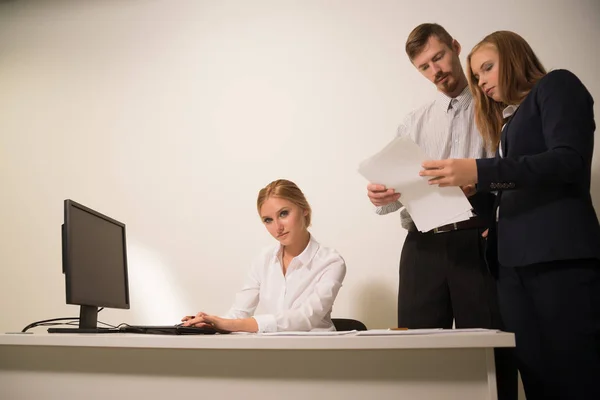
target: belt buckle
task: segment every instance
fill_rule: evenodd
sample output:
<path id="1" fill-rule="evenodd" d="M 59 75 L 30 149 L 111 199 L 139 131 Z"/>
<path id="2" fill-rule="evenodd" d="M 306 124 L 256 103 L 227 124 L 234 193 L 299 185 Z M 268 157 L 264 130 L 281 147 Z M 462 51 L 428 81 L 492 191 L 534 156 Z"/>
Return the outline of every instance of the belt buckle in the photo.
<path id="1" fill-rule="evenodd" d="M 455 222 L 453 223 L 452 224 L 452 228 L 442 229 L 439 227 L 434 228 L 433 231 L 435 234 L 448 232 L 457 230 L 457 223 Z"/>

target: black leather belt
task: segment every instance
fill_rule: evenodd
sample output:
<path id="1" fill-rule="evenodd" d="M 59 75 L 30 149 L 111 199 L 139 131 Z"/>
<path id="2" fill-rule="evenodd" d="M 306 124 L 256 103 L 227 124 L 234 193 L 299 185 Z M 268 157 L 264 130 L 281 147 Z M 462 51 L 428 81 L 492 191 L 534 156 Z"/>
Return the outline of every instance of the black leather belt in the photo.
<path id="1" fill-rule="evenodd" d="M 479 217 L 473 217 L 468 220 L 462 221 L 455 223 L 445 225 L 435 228 L 429 232 L 437 233 L 441 233 L 454 231 L 468 229 L 472 229 L 485 228 L 486 225 L 483 219 Z"/>

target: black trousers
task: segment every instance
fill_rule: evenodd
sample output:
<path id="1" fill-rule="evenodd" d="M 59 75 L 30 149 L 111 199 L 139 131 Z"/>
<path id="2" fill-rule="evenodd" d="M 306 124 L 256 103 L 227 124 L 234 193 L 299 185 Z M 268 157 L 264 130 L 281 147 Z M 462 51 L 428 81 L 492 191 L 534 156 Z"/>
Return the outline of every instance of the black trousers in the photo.
<path id="1" fill-rule="evenodd" d="M 500 309 L 508 331 L 515 333 L 517 361 L 528 400 L 547 399 L 600 399 L 600 260 L 571 260 L 559 261 L 514 268 L 499 266 L 498 290 Z"/>
<path id="2" fill-rule="evenodd" d="M 409 231 L 403 246 L 400 263 L 400 269 L 398 301 L 398 326 L 415 329 L 422 328 L 451 328 L 454 320 L 456 328 L 475 328 L 504 329 L 498 305 L 496 282 L 487 267 L 485 260 L 485 240 L 481 236 L 482 231 L 477 228 L 441 233 Z M 517 399 L 518 391 L 517 369 L 513 348 L 495 349 L 498 395 L 499 400 Z"/>

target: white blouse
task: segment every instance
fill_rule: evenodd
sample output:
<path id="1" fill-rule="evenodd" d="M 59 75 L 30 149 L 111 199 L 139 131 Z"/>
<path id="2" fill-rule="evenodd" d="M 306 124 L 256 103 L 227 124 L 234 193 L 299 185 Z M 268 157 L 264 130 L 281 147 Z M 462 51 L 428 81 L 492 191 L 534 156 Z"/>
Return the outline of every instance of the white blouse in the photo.
<path id="1" fill-rule="evenodd" d="M 335 331 L 334 325 L 331 320 L 332 307 L 346 273 L 345 261 L 336 250 L 321 246 L 312 235 L 308 244 L 300 255 L 292 259 L 284 276 L 281 261 L 282 248 L 280 244 L 265 249 L 252 264 L 242 289 L 236 295 L 233 306 L 224 317 L 233 319 L 253 317 L 258 325 L 258 332 L 295 331 L 305 331 L 318 330 Z M 253 315 L 259 304 L 264 313 L 257 315 Z"/>

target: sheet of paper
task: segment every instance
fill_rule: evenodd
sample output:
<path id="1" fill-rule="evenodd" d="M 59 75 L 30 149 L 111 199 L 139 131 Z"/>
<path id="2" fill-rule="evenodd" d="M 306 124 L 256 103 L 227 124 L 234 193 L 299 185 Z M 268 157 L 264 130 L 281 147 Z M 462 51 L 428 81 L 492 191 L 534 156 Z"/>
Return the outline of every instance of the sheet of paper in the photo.
<path id="1" fill-rule="evenodd" d="M 404 330 L 382 329 L 376 329 L 364 331 L 360 331 L 356 333 L 356 336 L 386 336 L 419 335 L 434 334 L 439 335 L 452 334 L 470 332 L 478 332 L 482 333 L 486 332 L 491 333 L 496 333 L 500 331 L 496 330 L 491 330 L 479 328 L 457 329 L 447 329 L 436 328 L 432 329 L 410 329 Z"/>
<path id="2" fill-rule="evenodd" d="M 469 211 L 465 213 L 462 213 L 450 219 L 445 221 L 444 224 L 449 224 L 466 220 L 470 218 L 474 215 L 472 211 Z"/>
<path id="3" fill-rule="evenodd" d="M 349 335 L 356 334 L 357 331 L 353 330 L 354 331 L 307 331 L 309 332 L 303 331 L 287 331 L 263 333 L 257 334 L 260 336 L 334 336 Z"/>
<path id="4" fill-rule="evenodd" d="M 394 189 L 401 194 L 401 201 L 411 216 L 419 231 L 424 232 L 447 223 L 458 222 L 456 218 L 466 216 L 471 209 L 471 205 L 460 188 L 456 187 L 445 187 L 441 188 L 435 185 L 429 185 L 426 177 L 420 177 L 418 173 L 422 169 L 421 163 L 429 158 L 412 140 L 402 137 L 397 137 L 376 154 L 361 163 L 359 167 L 359 173 L 365 177 L 369 182 L 381 184 Z"/>
<path id="5" fill-rule="evenodd" d="M 444 329 L 440 328 L 435 328 L 433 329 L 410 329 L 404 330 L 382 329 L 374 329 L 363 331 L 357 332 L 356 336 L 378 336 L 401 335 L 410 335 L 429 334 L 438 333 Z"/>

